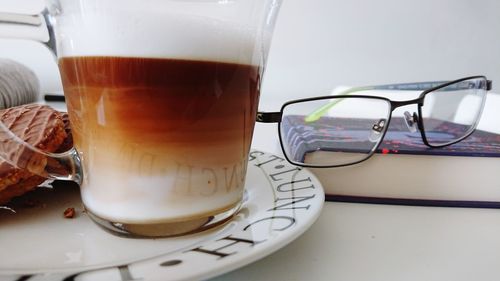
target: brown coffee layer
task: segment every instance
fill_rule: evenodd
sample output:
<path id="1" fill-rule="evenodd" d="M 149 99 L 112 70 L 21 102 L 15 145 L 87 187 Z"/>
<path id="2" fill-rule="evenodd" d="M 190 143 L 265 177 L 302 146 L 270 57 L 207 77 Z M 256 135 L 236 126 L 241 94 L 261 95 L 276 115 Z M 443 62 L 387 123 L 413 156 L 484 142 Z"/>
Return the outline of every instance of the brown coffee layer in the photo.
<path id="1" fill-rule="evenodd" d="M 199 157 L 207 165 L 226 163 L 238 163 L 244 158 L 250 146 L 257 107 L 259 91 L 259 69 L 255 66 L 216 62 L 167 59 L 112 57 L 66 57 L 60 59 L 59 64 L 71 121 L 75 146 L 85 155 L 100 155 L 113 163 L 107 164 L 116 167 L 133 159 L 132 153 L 141 153 L 140 159 L 154 159 L 155 163 L 172 162 L 179 161 L 197 163 Z M 213 152 L 196 157 L 190 148 L 213 148 Z M 87 159 L 87 165 L 94 165 L 93 160 Z"/>

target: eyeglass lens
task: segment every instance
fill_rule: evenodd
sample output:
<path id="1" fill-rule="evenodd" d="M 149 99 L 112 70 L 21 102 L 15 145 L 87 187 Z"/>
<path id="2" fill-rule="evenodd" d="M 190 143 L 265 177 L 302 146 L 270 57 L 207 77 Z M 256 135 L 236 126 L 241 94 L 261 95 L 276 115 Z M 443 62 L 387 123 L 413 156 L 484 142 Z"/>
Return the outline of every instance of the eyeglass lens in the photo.
<path id="1" fill-rule="evenodd" d="M 346 165 L 362 161 L 369 157 L 377 147 L 386 131 L 388 125 L 391 108 L 389 100 L 374 98 L 363 98 L 351 97 L 337 98 L 331 97 L 299 102 L 289 104 L 284 107 L 280 128 L 280 135 L 285 154 L 292 163 L 318 167 Z M 313 113 L 322 108 L 326 108 L 325 112 L 315 117 Z"/>
<path id="2" fill-rule="evenodd" d="M 428 143 L 433 146 L 443 146 L 458 141 L 472 133 L 479 120 L 487 91 L 487 80 L 484 78 L 475 78 L 473 79 L 465 80 L 430 92 L 425 95 L 424 102 L 420 112 L 421 114 L 425 137 Z"/>

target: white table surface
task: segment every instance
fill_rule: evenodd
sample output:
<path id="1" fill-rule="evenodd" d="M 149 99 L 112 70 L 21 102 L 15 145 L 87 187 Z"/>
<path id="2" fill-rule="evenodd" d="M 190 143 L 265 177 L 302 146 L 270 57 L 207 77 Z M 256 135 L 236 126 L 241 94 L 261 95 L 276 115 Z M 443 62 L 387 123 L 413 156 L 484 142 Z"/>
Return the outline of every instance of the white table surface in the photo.
<path id="1" fill-rule="evenodd" d="M 367 280 L 373 281 L 378 280 L 428 280 L 498 280 L 500 276 L 500 210 L 454 208 L 416 207 L 326 202 L 321 215 L 312 227 L 296 240 L 273 254 L 254 263 L 213 279 L 218 281 L 229 280 Z M 275 124 L 256 124 L 253 147 L 268 152 L 279 153 Z"/>

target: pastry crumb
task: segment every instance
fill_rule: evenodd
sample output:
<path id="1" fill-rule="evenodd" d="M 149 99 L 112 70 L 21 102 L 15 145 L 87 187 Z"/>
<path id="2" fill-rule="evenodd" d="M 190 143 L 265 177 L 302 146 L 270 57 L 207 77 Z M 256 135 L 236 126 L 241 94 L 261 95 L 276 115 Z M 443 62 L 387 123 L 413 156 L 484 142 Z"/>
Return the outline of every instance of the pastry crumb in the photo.
<path id="1" fill-rule="evenodd" d="M 63 214 L 65 218 L 74 218 L 76 213 L 74 208 L 70 207 L 66 209 Z"/>

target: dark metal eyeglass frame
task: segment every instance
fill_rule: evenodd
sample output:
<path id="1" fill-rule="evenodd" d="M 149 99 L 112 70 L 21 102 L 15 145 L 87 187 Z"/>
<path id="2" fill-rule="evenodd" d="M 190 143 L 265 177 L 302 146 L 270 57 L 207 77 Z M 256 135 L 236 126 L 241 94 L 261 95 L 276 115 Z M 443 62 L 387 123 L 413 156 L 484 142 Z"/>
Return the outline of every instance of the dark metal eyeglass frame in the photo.
<path id="1" fill-rule="evenodd" d="M 356 87 L 349 89 L 342 95 L 321 96 L 294 100 L 289 101 L 283 104 L 279 112 L 257 112 L 256 121 L 263 123 L 278 123 L 278 131 L 280 146 L 287 161 L 295 165 L 303 167 L 324 168 L 329 168 L 355 165 L 368 159 L 373 155 L 380 145 L 385 137 L 387 129 L 384 130 L 379 142 L 371 152 L 363 159 L 352 163 L 337 165 L 324 165 L 326 166 L 310 165 L 296 162 L 289 159 L 283 144 L 280 128 L 284 109 L 289 105 L 297 103 L 327 99 L 358 98 L 362 98 L 377 99 L 387 101 L 390 105 L 390 111 L 386 126 L 388 127 L 392 118 L 392 114 L 395 109 L 404 106 L 415 104 L 418 106 L 418 114 L 412 116 L 416 122 L 424 144 L 432 148 L 439 148 L 448 146 L 461 141 L 471 135 L 477 126 L 478 120 L 476 120 L 472 130 L 467 134 L 460 138 L 451 142 L 438 145 L 433 145 L 429 143 L 425 134 L 424 123 L 422 115 L 422 108 L 424 104 L 424 99 L 427 94 L 460 82 L 472 79 L 484 79 L 486 82 L 486 91 L 492 90 L 492 81 L 487 79 L 484 75 L 466 77 L 451 81 L 425 82 L 379 85 L 375 86 Z M 384 97 L 367 95 L 351 95 L 348 93 L 358 92 L 368 90 L 402 90 L 423 91 L 417 98 L 404 101 L 394 101 Z M 481 110 L 482 111 L 484 107 L 484 100 Z M 482 112 L 478 112 L 480 117 Z"/>

